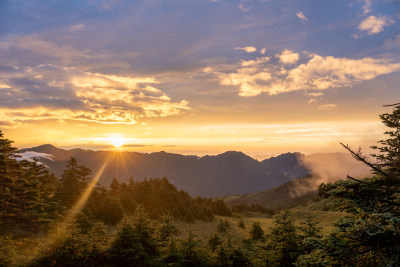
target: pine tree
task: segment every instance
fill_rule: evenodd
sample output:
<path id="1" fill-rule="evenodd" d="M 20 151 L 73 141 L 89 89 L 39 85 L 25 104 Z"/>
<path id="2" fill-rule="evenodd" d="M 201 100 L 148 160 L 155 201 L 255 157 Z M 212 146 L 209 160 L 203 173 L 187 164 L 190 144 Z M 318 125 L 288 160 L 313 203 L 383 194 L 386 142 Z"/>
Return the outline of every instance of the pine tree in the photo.
<path id="1" fill-rule="evenodd" d="M 13 227 L 18 220 L 18 217 L 21 212 L 19 208 L 18 201 L 15 196 L 16 186 L 16 182 L 21 174 L 20 169 L 18 163 L 16 159 L 18 157 L 17 153 L 17 148 L 11 146 L 13 142 L 8 139 L 4 138 L 3 134 L 0 130 L 0 223 L 3 229 L 8 229 L 9 227 Z"/>
<path id="2" fill-rule="evenodd" d="M 264 233 L 263 229 L 262 229 L 259 221 L 252 223 L 252 228 L 250 230 L 251 239 L 256 241 L 257 240 L 262 240 L 264 237 Z"/>
<path id="3" fill-rule="evenodd" d="M 194 233 L 190 230 L 189 229 L 186 239 L 183 240 L 180 245 L 179 250 L 179 257 L 180 263 L 179 261 L 178 266 L 184 266 L 189 267 L 194 266 L 192 267 L 199 266 L 206 266 L 207 264 L 207 256 L 205 255 L 205 251 L 202 249 L 201 242 Z"/>
<path id="4" fill-rule="evenodd" d="M 61 202 L 63 206 L 64 206 L 68 209 L 72 207 L 85 189 L 87 185 L 88 180 L 89 180 L 88 176 L 91 172 L 91 170 L 83 165 L 80 166 L 75 158 L 71 157 L 68 161 L 64 171 L 61 177 L 59 185 L 57 192 L 57 196 Z"/>
<path id="5" fill-rule="evenodd" d="M 296 228 L 294 224 L 294 220 L 289 211 L 286 210 L 275 216 L 274 220 L 274 224 L 269 235 L 267 240 L 268 256 L 267 263 L 276 266 L 291 266 L 295 262 L 297 257 L 299 254 L 299 236 L 297 235 Z"/>
<path id="6" fill-rule="evenodd" d="M 333 257 L 339 264 L 381 266 L 396 266 L 400 264 L 400 215 L 400 104 L 395 104 L 391 113 L 385 113 L 380 116 L 381 120 L 389 129 L 385 133 L 389 138 L 379 141 L 380 146 L 372 146 L 380 153 L 371 155 L 377 162 L 372 161 L 359 150 L 354 152 L 348 145 L 342 144 L 355 158 L 370 167 L 374 174 L 371 178 L 357 179 L 349 175 L 347 180 L 320 186 L 319 191 L 321 196 L 334 198 L 342 202 L 342 209 L 350 215 L 340 219 L 335 224 L 335 231 L 330 235 L 326 251 L 327 255 Z"/>
<path id="7" fill-rule="evenodd" d="M 118 226 L 118 230 L 115 239 L 108 250 L 111 260 L 111 264 L 117 264 L 139 266 L 151 266 L 158 261 L 159 253 L 154 235 L 154 228 L 152 227 L 150 219 L 142 206 L 138 206 L 138 207 L 133 215 L 125 217 Z"/>
<path id="8" fill-rule="evenodd" d="M 177 225 L 173 222 L 173 218 L 169 215 L 165 215 L 160 218 L 159 225 L 157 231 L 157 238 L 158 242 L 162 244 L 166 242 L 170 239 L 176 237 L 179 233 L 179 229 Z"/>
<path id="9" fill-rule="evenodd" d="M 120 185 L 119 181 L 115 176 L 110 184 L 110 189 L 111 193 L 114 197 L 118 197 L 117 196 L 119 193 L 121 185 Z"/>

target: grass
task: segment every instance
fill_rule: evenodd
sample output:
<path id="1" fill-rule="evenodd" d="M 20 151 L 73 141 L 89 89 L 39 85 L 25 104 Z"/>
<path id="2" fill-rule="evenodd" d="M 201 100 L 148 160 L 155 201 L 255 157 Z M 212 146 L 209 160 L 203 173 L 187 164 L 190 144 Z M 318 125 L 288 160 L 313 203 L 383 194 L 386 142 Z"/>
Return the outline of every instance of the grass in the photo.
<path id="1" fill-rule="evenodd" d="M 178 223 L 179 228 L 181 232 L 180 236 L 182 237 L 186 236 L 188 230 L 193 230 L 199 238 L 203 240 L 207 240 L 212 234 L 216 232 L 217 226 L 221 220 L 226 220 L 230 223 L 232 231 L 236 234 L 245 237 L 249 236 L 248 232 L 254 222 L 259 221 L 261 226 L 265 233 L 269 233 L 270 229 L 274 223 L 274 218 L 258 217 L 244 217 L 243 220 L 246 227 L 244 231 L 238 227 L 240 219 L 239 217 L 230 217 L 216 216 L 215 220 L 211 222 L 204 222 L 198 221 L 194 224 Z M 295 218 L 295 223 L 298 227 L 301 221 L 309 214 L 315 217 L 317 221 L 319 221 L 322 228 L 322 234 L 328 234 L 334 229 L 333 224 L 336 220 L 345 215 L 346 214 L 341 212 L 323 211 L 314 211 L 295 209 L 290 210 L 290 212 Z"/>

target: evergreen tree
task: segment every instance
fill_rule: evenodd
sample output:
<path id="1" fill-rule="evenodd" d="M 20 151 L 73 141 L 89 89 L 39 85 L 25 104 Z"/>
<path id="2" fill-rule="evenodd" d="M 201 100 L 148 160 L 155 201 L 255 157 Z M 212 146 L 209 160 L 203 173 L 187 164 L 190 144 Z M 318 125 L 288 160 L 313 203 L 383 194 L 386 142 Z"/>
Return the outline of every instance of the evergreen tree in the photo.
<path id="1" fill-rule="evenodd" d="M 205 252 L 201 246 L 201 242 L 194 233 L 190 230 L 187 235 L 186 239 L 182 240 L 182 241 L 179 247 L 179 261 L 178 266 L 192 267 L 199 266 L 207 266 L 207 256 Z"/>
<path id="2" fill-rule="evenodd" d="M 268 256 L 267 260 L 268 264 L 275 266 L 291 266 L 296 260 L 299 253 L 299 236 L 297 235 L 296 228 L 294 224 L 294 220 L 289 211 L 286 210 L 275 216 L 274 220 L 274 224 L 268 237 L 267 242 Z"/>
<path id="3" fill-rule="evenodd" d="M 50 175 L 43 165 L 36 160 L 30 162 L 25 160 L 20 162 L 16 160 L 19 156 L 17 153 L 17 149 L 11 146 L 12 142 L 4 137 L 0 130 L 0 225 L 3 231 L 12 231 L 22 229 L 32 231 L 38 231 L 42 229 L 56 218 L 56 204 L 53 200 L 53 191 L 50 190 L 49 183 L 54 183 L 54 176 Z"/>
<path id="4" fill-rule="evenodd" d="M 115 238 L 108 251 L 109 257 L 110 255 L 111 264 L 117 264 L 139 266 L 153 266 L 158 260 L 159 252 L 157 248 L 154 236 L 154 230 L 151 224 L 151 222 L 143 207 L 140 205 L 132 216 L 124 218 L 118 227 L 118 231 Z"/>
<path id="5" fill-rule="evenodd" d="M 18 163 L 16 159 L 18 157 L 17 153 L 17 148 L 11 146 L 13 142 L 8 139 L 4 138 L 3 134 L 0 130 L 0 222 L 2 229 L 12 228 L 18 220 L 18 217 L 21 212 L 19 208 L 18 201 L 15 196 L 16 186 L 16 182 L 20 175 L 20 169 Z"/>
<path id="6" fill-rule="evenodd" d="M 335 223 L 335 230 L 329 237 L 329 241 L 325 250 L 328 256 L 333 257 L 339 264 L 348 265 L 393 266 L 400 265 L 400 190 L 400 104 L 395 104 L 391 113 L 385 113 L 380 116 L 381 120 L 390 129 L 384 133 L 389 137 L 387 139 L 379 141 L 380 146 L 372 147 L 380 152 L 371 156 L 377 160 L 374 163 L 359 150 L 354 152 L 349 146 L 342 144 L 355 158 L 370 167 L 374 174 L 371 178 L 357 179 L 348 175 L 348 180 L 336 182 L 335 184 L 322 185 L 319 189 L 320 196 L 334 198 L 342 202 L 342 209 L 351 214 Z"/>
<path id="7" fill-rule="evenodd" d="M 231 227 L 229 223 L 226 219 L 222 220 L 222 218 L 217 226 L 217 231 L 220 233 L 224 234 L 228 234 L 229 230 L 230 232 Z"/>
<path id="8" fill-rule="evenodd" d="M 63 206 L 68 209 L 72 207 L 81 195 L 87 186 L 88 176 L 91 172 L 91 170 L 83 165 L 79 165 L 75 158 L 71 157 L 67 162 L 65 169 L 62 174 L 57 192 L 57 196 L 61 202 Z"/>
<path id="9" fill-rule="evenodd" d="M 168 265 L 168 264 L 172 265 L 177 263 L 179 258 L 179 254 L 176 236 L 180 233 L 177 225 L 173 222 L 173 218 L 169 215 L 165 215 L 160 218 L 159 226 L 157 230 L 156 237 L 158 243 L 159 249 L 161 256 L 161 262 Z"/>
<path id="10" fill-rule="evenodd" d="M 160 219 L 159 225 L 157 231 L 157 238 L 158 242 L 162 244 L 172 238 L 176 237 L 179 233 L 179 229 L 177 225 L 173 222 L 173 218 L 172 217 L 168 215 L 163 215 Z"/>
<path id="11" fill-rule="evenodd" d="M 115 197 L 117 197 L 119 193 L 121 185 L 120 184 L 117 178 L 115 176 L 110 184 L 110 188 L 111 194 Z"/>
<path id="12" fill-rule="evenodd" d="M 252 228 L 250 230 L 251 239 L 256 241 L 257 240 L 262 240 L 264 237 L 264 233 L 263 229 L 262 229 L 259 221 L 252 223 Z"/>

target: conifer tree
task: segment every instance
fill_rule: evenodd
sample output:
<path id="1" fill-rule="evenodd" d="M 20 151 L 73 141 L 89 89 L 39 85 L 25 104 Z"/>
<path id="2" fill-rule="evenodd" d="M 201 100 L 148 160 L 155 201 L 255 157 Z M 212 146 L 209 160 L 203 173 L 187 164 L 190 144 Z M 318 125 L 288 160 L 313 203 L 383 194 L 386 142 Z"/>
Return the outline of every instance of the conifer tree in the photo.
<path id="1" fill-rule="evenodd" d="M 289 211 L 285 210 L 279 214 L 275 216 L 274 220 L 274 224 L 268 237 L 267 242 L 268 256 L 267 263 L 276 266 L 291 266 L 295 262 L 297 257 L 299 254 L 299 236 L 297 235 L 296 228 L 294 224 L 294 220 Z"/>
<path id="2" fill-rule="evenodd" d="M 116 237 L 108 251 L 112 264 L 117 264 L 139 266 L 151 266 L 158 261 L 159 253 L 154 235 L 154 228 L 152 227 L 150 219 L 142 206 L 138 206 L 138 207 L 133 215 L 125 217 L 119 225 Z"/>
<path id="3" fill-rule="evenodd" d="M 320 196 L 334 198 L 342 202 L 342 209 L 350 214 L 335 223 L 335 230 L 329 237 L 329 242 L 326 250 L 327 256 L 331 256 L 340 264 L 382 266 L 395 266 L 400 265 L 400 219 L 400 104 L 395 104 L 391 113 L 380 114 L 381 121 L 390 129 L 384 133 L 389 137 L 387 139 L 379 141 L 380 146 L 372 146 L 380 153 L 370 155 L 377 161 L 374 162 L 362 153 L 361 149 L 354 151 L 347 145 L 342 144 L 355 158 L 370 167 L 374 175 L 368 178 L 358 179 L 348 175 L 346 181 L 339 181 L 334 184 L 321 185 L 319 189 Z"/>
<path id="4" fill-rule="evenodd" d="M 262 229 L 259 221 L 252 223 L 252 228 L 250 230 L 251 239 L 256 241 L 257 240 L 262 240 L 264 237 L 264 233 L 263 229 Z"/>
<path id="5" fill-rule="evenodd" d="M 188 267 L 193 266 L 207 266 L 207 256 L 201 246 L 201 242 L 193 231 L 189 230 L 187 236 L 181 243 L 179 249 L 179 261 L 178 266 L 184 266 Z"/>
<path id="6" fill-rule="evenodd" d="M 57 192 L 57 196 L 60 200 L 63 206 L 64 206 L 68 209 L 72 207 L 80 196 L 87 185 L 88 180 L 89 180 L 88 176 L 92 171 L 84 165 L 79 165 L 75 158 L 71 157 L 67 162 L 67 164 L 63 172 L 60 180 L 59 187 Z"/>
<path id="7" fill-rule="evenodd" d="M 20 175 L 20 169 L 16 159 L 17 155 L 17 148 L 13 147 L 12 144 L 13 142 L 8 139 L 4 137 L 3 133 L 0 130 L 0 222 L 3 229 L 10 227 L 12 227 L 17 220 L 17 217 L 20 212 L 16 197 L 15 198 L 16 185 L 16 181 Z"/>
<path id="8" fill-rule="evenodd" d="M 115 176 L 110 184 L 110 189 L 111 193 L 114 197 L 118 197 L 117 196 L 120 190 L 120 186 L 121 187 L 119 182 L 117 178 Z"/>

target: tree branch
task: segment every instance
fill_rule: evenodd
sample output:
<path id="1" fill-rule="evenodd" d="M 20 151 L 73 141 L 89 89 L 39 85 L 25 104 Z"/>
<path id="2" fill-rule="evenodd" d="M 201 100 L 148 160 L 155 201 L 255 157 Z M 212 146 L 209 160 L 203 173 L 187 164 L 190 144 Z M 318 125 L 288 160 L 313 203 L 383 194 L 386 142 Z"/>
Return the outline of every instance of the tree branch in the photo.
<path id="1" fill-rule="evenodd" d="M 375 171 L 383 175 L 384 176 L 393 180 L 397 180 L 397 179 L 384 171 L 380 168 L 374 164 L 368 161 L 367 161 L 366 157 L 361 154 L 361 152 L 355 152 L 347 145 L 342 144 L 344 143 L 340 143 L 342 146 L 350 152 L 352 156 L 363 163 L 368 166 Z"/>

